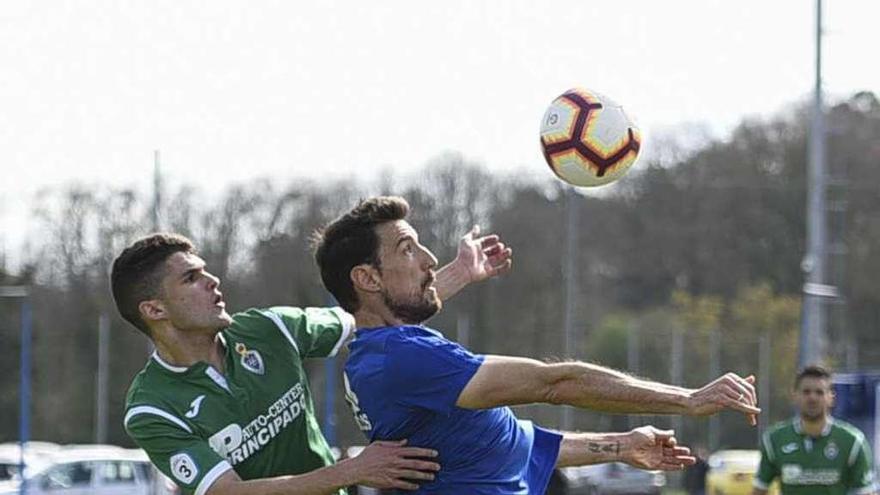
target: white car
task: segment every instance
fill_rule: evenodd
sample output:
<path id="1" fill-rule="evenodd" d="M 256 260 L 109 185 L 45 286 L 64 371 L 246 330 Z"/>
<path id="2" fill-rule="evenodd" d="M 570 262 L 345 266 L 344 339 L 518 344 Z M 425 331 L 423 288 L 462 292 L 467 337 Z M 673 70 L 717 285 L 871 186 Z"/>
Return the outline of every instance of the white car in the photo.
<path id="1" fill-rule="evenodd" d="M 155 486 L 157 480 L 152 467 L 145 453 L 141 450 L 102 445 L 65 446 L 45 456 L 46 463 L 35 470 L 27 469 L 27 494 L 32 495 L 152 495 L 156 492 Z M 15 480 L 0 488 L 0 494 L 18 493 L 19 481 Z"/>
<path id="2" fill-rule="evenodd" d="M 21 453 L 20 444 L 16 443 L 4 443 L 0 445 L 0 483 L 11 481 L 15 482 L 20 479 L 19 469 L 20 471 Z M 30 472 L 35 472 L 46 466 L 48 462 L 47 456 L 52 453 L 60 449 L 60 445 L 48 442 L 41 442 L 33 441 L 27 443 L 25 449 L 25 457 L 26 469 Z"/>
<path id="3" fill-rule="evenodd" d="M 593 465 L 559 468 L 561 486 L 553 490 L 548 490 L 548 495 L 552 493 L 558 493 L 566 495 L 616 495 L 620 494 L 635 495 L 659 495 L 666 484 L 666 475 L 660 471 L 638 469 L 623 463 L 614 462 Z"/>

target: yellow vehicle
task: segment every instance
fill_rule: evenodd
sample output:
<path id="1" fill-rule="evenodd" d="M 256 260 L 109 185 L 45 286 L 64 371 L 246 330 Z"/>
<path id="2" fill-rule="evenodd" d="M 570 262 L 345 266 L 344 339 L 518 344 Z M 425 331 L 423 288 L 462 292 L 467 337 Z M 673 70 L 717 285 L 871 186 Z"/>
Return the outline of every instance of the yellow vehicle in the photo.
<path id="1" fill-rule="evenodd" d="M 708 460 L 709 470 L 706 477 L 706 495 L 750 495 L 752 491 L 753 481 L 760 459 L 760 452 L 756 450 L 722 450 L 711 454 Z M 778 481 L 774 481 L 768 492 L 769 495 L 779 495 Z"/>

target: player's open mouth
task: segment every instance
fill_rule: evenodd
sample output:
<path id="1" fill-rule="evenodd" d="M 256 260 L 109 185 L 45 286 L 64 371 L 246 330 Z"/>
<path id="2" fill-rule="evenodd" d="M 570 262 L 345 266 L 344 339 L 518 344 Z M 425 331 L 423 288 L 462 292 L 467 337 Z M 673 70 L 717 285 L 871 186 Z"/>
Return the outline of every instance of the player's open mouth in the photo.
<path id="1" fill-rule="evenodd" d="M 223 301 L 222 294 L 218 294 L 216 297 L 214 302 L 216 306 L 218 306 L 222 308 L 225 308 L 225 302 Z"/>

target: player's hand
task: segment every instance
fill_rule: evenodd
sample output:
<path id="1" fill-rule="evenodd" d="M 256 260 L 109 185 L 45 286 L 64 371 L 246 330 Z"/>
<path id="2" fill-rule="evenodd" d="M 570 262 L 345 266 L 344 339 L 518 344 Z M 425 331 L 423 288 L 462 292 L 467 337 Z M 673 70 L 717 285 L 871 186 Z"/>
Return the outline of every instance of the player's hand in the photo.
<path id="1" fill-rule="evenodd" d="M 462 237 L 459 243 L 458 252 L 455 262 L 464 270 L 467 275 L 469 283 L 482 281 L 509 271 L 512 265 L 512 250 L 501 241 L 498 235 L 493 235 L 480 236 L 480 227 L 476 224 L 469 232 Z"/>
<path id="2" fill-rule="evenodd" d="M 637 428 L 626 434 L 621 446 L 621 461 L 641 469 L 679 470 L 696 463 L 696 458 L 691 453 L 688 447 L 678 446 L 672 430 L 660 430 L 651 426 Z"/>
<path id="3" fill-rule="evenodd" d="M 757 398 L 754 386 L 755 379 L 753 375 L 743 378 L 733 373 L 727 373 L 692 393 L 689 398 L 688 414 L 699 416 L 712 415 L 724 409 L 729 409 L 746 414 L 751 425 L 757 425 L 757 416 L 762 411 L 757 406 Z"/>
<path id="4" fill-rule="evenodd" d="M 406 440 L 400 441 L 378 441 L 370 444 L 358 455 L 347 462 L 355 465 L 357 483 L 363 485 L 381 489 L 392 489 L 415 490 L 419 487 L 418 482 L 434 480 L 434 473 L 440 469 L 439 464 L 430 460 L 437 457 L 437 452 L 431 449 L 405 447 Z"/>

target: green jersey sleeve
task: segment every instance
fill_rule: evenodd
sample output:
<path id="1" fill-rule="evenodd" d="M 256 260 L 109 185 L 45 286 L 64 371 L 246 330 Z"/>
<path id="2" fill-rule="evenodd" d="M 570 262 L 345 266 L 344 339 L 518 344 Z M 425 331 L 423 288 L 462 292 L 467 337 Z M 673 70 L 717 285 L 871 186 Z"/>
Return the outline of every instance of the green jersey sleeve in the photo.
<path id="1" fill-rule="evenodd" d="M 864 436 L 861 432 L 857 432 L 855 436 L 855 440 L 849 455 L 848 460 L 849 471 L 846 477 L 847 483 L 847 487 L 851 493 L 860 494 L 874 493 L 876 487 L 875 485 L 874 472 L 871 463 L 871 453 L 870 448 Z"/>
<path id="2" fill-rule="evenodd" d="M 761 457 L 758 469 L 753 482 L 754 487 L 763 490 L 768 490 L 772 482 L 779 474 L 779 467 L 776 460 L 771 438 L 769 430 L 763 434 L 760 446 Z"/>
<path id="3" fill-rule="evenodd" d="M 283 326 L 282 330 L 288 339 L 302 357 L 329 357 L 334 356 L 348 339 L 355 327 L 354 317 L 340 308 L 316 308 L 272 307 L 263 313 Z"/>
<path id="4" fill-rule="evenodd" d="M 178 485 L 185 494 L 203 495 L 218 478 L 232 468 L 228 461 L 221 457 L 212 449 L 207 440 L 197 437 L 186 423 L 172 414 L 154 406 L 134 406 L 127 411 L 124 424 L 129 436 L 145 451 L 154 465 Z"/>

